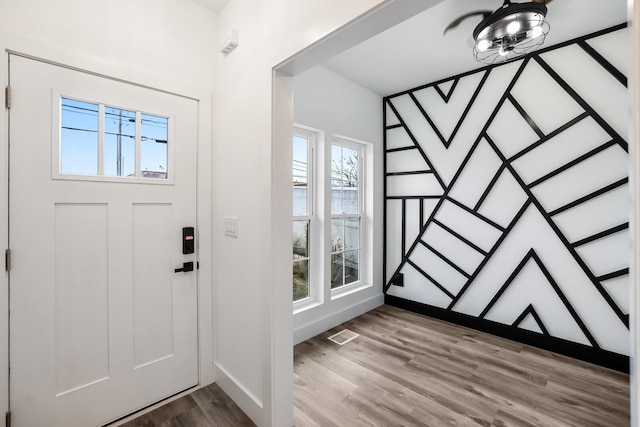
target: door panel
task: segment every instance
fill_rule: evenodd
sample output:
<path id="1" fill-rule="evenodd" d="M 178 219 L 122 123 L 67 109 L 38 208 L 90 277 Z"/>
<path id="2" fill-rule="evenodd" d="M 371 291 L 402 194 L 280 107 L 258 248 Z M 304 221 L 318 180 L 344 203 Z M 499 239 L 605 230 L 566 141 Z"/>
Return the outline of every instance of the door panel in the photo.
<path id="1" fill-rule="evenodd" d="M 197 101 L 176 96 L 16 56 L 10 55 L 11 83 L 14 101 L 10 113 L 10 247 L 12 251 L 12 269 L 10 273 L 10 370 L 12 419 L 14 426 L 92 426 L 104 424 L 192 386 L 198 383 L 197 338 L 197 272 L 173 273 L 183 262 L 196 261 L 196 254 L 182 255 L 182 227 L 195 225 Z M 123 139 L 123 165 L 137 165 L 138 171 L 124 176 L 66 175 L 60 172 L 61 108 L 75 108 L 61 105 L 61 98 L 79 99 L 101 106 L 92 112 L 75 107 L 79 118 L 83 113 L 104 118 L 102 126 L 84 127 L 78 119 L 76 133 L 92 134 L 87 143 L 96 144 L 95 132 L 111 132 L 93 150 L 112 150 L 98 157 L 100 161 L 112 159 L 116 140 Z M 158 124 L 149 114 L 164 117 L 168 137 L 164 139 L 153 133 Z M 109 114 L 109 106 L 137 112 L 124 121 L 121 115 Z M 113 175 L 114 165 L 87 168 Z M 132 161 L 132 154 L 149 158 L 143 171 L 140 159 Z M 155 162 L 154 153 L 159 151 L 165 160 Z M 75 153 L 75 159 L 83 159 L 83 153 Z M 72 147 L 83 147 L 84 139 Z"/>

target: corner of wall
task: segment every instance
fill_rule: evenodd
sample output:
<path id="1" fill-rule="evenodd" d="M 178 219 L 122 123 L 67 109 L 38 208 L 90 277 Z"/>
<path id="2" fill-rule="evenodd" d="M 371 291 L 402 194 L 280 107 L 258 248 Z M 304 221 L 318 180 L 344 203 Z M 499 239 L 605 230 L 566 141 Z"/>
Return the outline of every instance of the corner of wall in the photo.
<path id="1" fill-rule="evenodd" d="M 220 387 L 240 408 L 257 425 L 262 425 L 263 411 L 263 403 L 256 397 L 222 366 L 215 362 L 216 382 Z"/>

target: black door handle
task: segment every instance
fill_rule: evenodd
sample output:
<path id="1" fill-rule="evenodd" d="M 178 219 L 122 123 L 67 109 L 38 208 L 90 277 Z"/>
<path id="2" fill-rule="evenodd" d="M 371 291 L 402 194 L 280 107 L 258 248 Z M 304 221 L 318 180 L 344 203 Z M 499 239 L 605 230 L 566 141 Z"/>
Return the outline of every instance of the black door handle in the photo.
<path id="1" fill-rule="evenodd" d="M 184 272 L 189 272 L 194 270 L 194 263 L 192 262 L 183 262 L 183 266 L 184 267 L 175 269 L 175 273 Z"/>

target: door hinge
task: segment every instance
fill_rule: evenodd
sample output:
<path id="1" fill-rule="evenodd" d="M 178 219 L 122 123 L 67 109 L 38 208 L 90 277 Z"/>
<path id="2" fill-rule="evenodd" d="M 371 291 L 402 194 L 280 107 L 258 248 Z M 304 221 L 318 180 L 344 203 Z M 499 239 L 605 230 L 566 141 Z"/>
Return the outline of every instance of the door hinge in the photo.
<path id="1" fill-rule="evenodd" d="M 11 268 L 11 251 L 10 249 L 6 249 L 5 254 L 5 271 L 9 272 Z"/>
<path id="2" fill-rule="evenodd" d="M 11 413 L 12 412 L 8 411 L 5 416 L 5 421 L 6 427 L 11 427 Z"/>
<path id="3" fill-rule="evenodd" d="M 11 107 L 11 86 L 6 86 L 5 89 L 5 105 L 6 109 L 10 109 Z"/>

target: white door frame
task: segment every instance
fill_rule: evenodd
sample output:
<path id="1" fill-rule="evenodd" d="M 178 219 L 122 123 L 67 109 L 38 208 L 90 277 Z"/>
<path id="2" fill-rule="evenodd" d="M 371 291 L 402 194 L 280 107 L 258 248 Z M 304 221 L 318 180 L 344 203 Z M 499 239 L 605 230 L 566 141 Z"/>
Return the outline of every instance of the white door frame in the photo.
<path id="1" fill-rule="evenodd" d="M 39 41 L 11 35 L 5 35 L 0 30 L 0 75 L 5 87 L 9 82 L 9 52 L 56 65 L 133 85 L 140 86 L 192 99 L 198 102 L 196 219 L 199 269 L 198 274 L 198 354 L 199 361 L 198 374 L 200 387 L 210 384 L 215 380 L 214 375 L 213 297 L 212 221 L 212 146 L 212 126 L 213 94 L 188 85 L 184 87 L 175 87 L 170 83 L 157 78 L 150 78 L 142 71 L 129 71 L 125 77 L 117 64 L 106 63 L 60 46 L 46 45 Z M 0 416 L 9 410 L 9 387 L 8 374 L 9 370 L 8 349 L 9 337 L 8 333 L 9 311 L 8 275 L 0 273 L 0 326 L 0 368 Z M 8 225 L 8 182 L 9 160 L 8 156 L 9 138 L 9 110 L 5 109 L 0 119 L 0 202 L 0 252 L 6 249 L 9 234 Z M 1 93 L 3 108 L 5 103 L 5 91 Z"/>
<path id="2" fill-rule="evenodd" d="M 640 416 L 638 412 L 640 401 L 640 296 L 640 243 L 640 149 L 637 145 L 640 141 L 640 84 L 638 84 L 640 77 L 640 0 L 627 0 L 628 6 L 628 19 L 632 28 L 632 48 L 633 56 L 632 77 L 629 81 L 630 105 L 631 116 L 629 149 L 630 159 L 630 170 L 631 202 L 632 209 L 630 221 L 630 225 L 632 244 L 630 269 L 631 287 L 630 295 L 631 363 L 630 391 L 631 411 L 631 426 L 640 426 Z"/>

